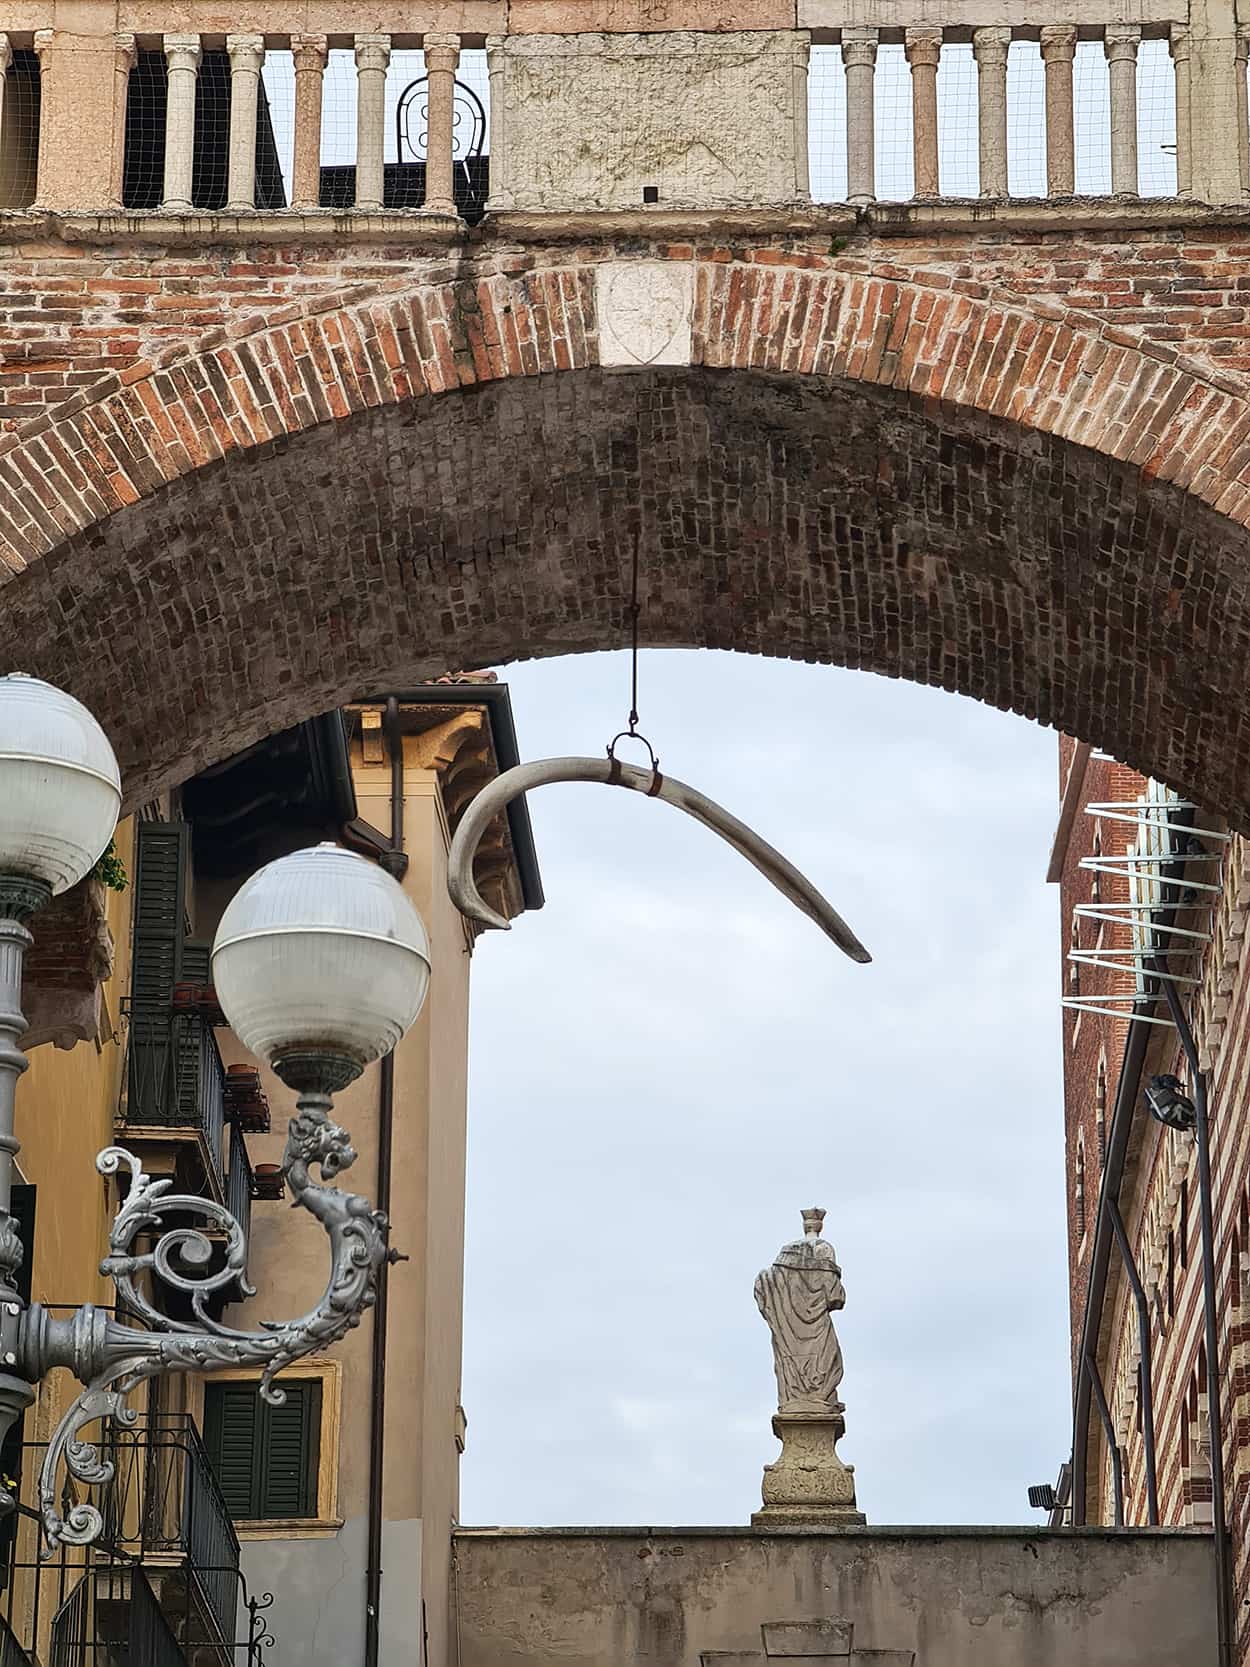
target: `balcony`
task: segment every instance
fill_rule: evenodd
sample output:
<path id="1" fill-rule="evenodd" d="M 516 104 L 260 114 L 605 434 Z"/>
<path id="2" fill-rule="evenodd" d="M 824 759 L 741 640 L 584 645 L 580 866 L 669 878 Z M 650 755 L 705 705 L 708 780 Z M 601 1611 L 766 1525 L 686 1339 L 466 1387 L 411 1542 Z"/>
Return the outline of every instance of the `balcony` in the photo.
<path id="1" fill-rule="evenodd" d="M 0 1527 L 0 1667 L 208 1667 L 252 1660 L 252 1645 L 265 1629 L 257 1618 L 264 1605 L 250 1601 L 239 1566 L 239 1541 L 194 1422 L 185 1414 L 149 1414 L 133 1431 L 114 1428 L 103 1444 L 116 1467 L 113 1483 L 90 1496 L 105 1518 L 102 1539 L 89 1553 L 65 1548 L 47 1562 L 40 1561 L 39 1522 L 33 1507 L 44 1445 L 29 1442 L 20 1447 L 20 1502 L 17 1514 Z M 66 1503 L 76 1502 L 79 1494 L 67 1483 Z"/>
<path id="2" fill-rule="evenodd" d="M 118 1117 L 119 1127 L 134 1144 L 163 1151 L 170 1171 L 188 1191 L 204 1191 L 221 1202 L 226 1111 L 225 1072 L 216 1043 L 211 1016 L 192 1008 L 156 1008 L 132 1002 L 128 1008 L 129 1023 L 125 1098 Z"/>

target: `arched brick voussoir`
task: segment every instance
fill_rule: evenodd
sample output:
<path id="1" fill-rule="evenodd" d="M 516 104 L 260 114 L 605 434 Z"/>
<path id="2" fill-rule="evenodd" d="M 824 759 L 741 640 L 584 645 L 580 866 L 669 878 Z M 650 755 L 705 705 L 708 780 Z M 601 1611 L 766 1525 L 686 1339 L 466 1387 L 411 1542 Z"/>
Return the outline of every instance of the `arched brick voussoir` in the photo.
<path id="1" fill-rule="evenodd" d="M 104 518 L 217 459 L 365 410 L 497 381 L 593 367 L 599 363 L 593 258 L 568 265 L 369 294 L 333 307 L 302 307 L 226 336 L 217 331 L 196 350 L 159 365 L 140 362 L 95 384 L 0 443 L 0 582 Z M 1079 313 L 946 287 L 930 272 L 909 280 L 843 273 L 834 260 L 756 251 L 752 260 L 694 262 L 693 362 L 707 367 L 841 378 L 895 388 L 933 402 L 980 411 L 1078 444 L 1182 487 L 1240 525 L 1250 524 L 1250 390 Z"/>
<path id="2" fill-rule="evenodd" d="M 593 270 L 569 268 L 429 286 L 279 319 L 266 328 L 222 338 L 162 365 L 139 363 L 96 384 L 0 444 L 0 582 L 56 548 L 67 539 L 173 480 L 225 457 L 361 411 L 503 379 L 585 368 L 598 362 L 594 331 Z"/>
<path id="3" fill-rule="evenodd" d="M 1041 303 L 1026 305 L 1004 294 L 979 295 L 937 285 L 931 272 L 906 281 L 755 262 L 701 265 L 696 273 L 695 353 L 706 366 L 832 376 L 890 387 L 933 401 L 992 414 L 1140 467 L 1144 477 L 1172 481 L 1241 525 L 1250 525 L 1250 389 L 1240 378 L 1215 375 L 1164 346 L 1153 345 L 1086 315 Z"/>

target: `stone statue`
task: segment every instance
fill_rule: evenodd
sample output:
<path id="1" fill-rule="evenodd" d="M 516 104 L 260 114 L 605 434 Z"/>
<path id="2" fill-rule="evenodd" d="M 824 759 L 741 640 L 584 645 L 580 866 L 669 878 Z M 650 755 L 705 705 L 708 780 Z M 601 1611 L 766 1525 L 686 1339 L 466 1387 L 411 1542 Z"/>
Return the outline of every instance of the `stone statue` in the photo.
<path id="1" fill-rule="evenodd" d="M 825 1214 L 821 1208 L 802 1211 L 805 1238 L 784 1246 L 770 1267 L 759 1273 L 754 1286 L 755 1300 L 771 1331 L 778 1392 L 778 1413 L 789 1414 L 842 1412 L 837 1390 L 843 1375 L 842 1354 L 829 1315 L 845 1306 L 845 1292 L 833 1247 L 820 1236 Z"/>
<path id="2" fill-rule="evenodd" d="M 862 1526 L 865 1519 L 857 1508 L 853 1467 L 844 1464 L 836 1449 L 844 1430 L 844 1408 L 837 1395 L 843 1374 L 841 1350 L 829 1315 L 845 1306 L 845 1290 L 833 1247 L 820 1236 L 826 1211 L 814 1208 L 802 1211 L 804 1237 L 783 1247 L 772 1264 L 758 1275 L 754 1288 L 756 1302 L 771 1331 L 778 1398 L 772 1429 L 782 1443 L 782 1456 L 763 1470 L 763 1508 L 751 1517 L 755 1528 L 805 1526 L 842 1530 Z"/>

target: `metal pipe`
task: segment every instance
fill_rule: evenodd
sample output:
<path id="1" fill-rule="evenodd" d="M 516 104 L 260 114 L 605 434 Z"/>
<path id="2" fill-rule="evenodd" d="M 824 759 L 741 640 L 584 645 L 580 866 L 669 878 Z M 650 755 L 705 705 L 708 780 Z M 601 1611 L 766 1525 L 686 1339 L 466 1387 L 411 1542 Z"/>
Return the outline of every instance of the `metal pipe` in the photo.
<path id="1" fill-rule="evenodd" d="M 1139 1339 L 1139 1391 L 1141 1399 L 1143 1444 L 1144 1448 L 1148 1526 L 1155 1527 L 1159 1524 L 1157 1477 L 1152 1385 L 1150 1320 L 1147 1300 L 1116 1199 L 1112 1197 L 1108 1201 L 1111 1221 L 1132 1290 L 1137 1311 Z"/>
<path id="2" fill-rule="evenodd" d="M 1114 1499 L 1114 1527 L 1124 1527 L 1124 1505 L 1122 1461 L 1102 1383 L 1095 1363 L 1088 1354 L 1084 1358 L 1084 1368 L 1090 1382 L 1103 1426 L 1112 1466 Z"/>
<path id="3" fill-rule="evenodd" d="M 1195 1134 L 1198 1162 L 1201 1248 L 1202 1252 L 1204 1324 L 1205 1333 L 1213 1529 L 1217 1587 L 1217 1651 L 1219 1667 L 1231 1667 L 1234 1628 L 1233 1617 L 1234 1595 L 1229 1550 L 1224 1483 L 1223 1431 L 1209 1132 L 1207 1081 L 1200 1064 L 1192 1029 L 1175 986 L 1164 978 L 1164 993 L 1187 1061 L 1195 1110 Z"/>
<path id="4" fill-rule="evenodd" d="M 380 1611 L 383 1573 L 382 1562 L 384 1469 L 385 1452 L 386 1348 L 388 1321 L 389 1259 L 379 1269 L 372 1332 L 371 1392 L 364 1667 L 378 1667 L 380 1643 Z M 397 880 L 402 878 L 409 864 L 404 849 L 403 747 L 397 696 L 387 697 L 383 728 L 390 762 L 391 849 L 380 854 L 380 862 Z M 377 1201 L 380 1212 L 390 1215 L 393 1157 L 394 1057 L 391 1051 L 380 1061 Z"/>

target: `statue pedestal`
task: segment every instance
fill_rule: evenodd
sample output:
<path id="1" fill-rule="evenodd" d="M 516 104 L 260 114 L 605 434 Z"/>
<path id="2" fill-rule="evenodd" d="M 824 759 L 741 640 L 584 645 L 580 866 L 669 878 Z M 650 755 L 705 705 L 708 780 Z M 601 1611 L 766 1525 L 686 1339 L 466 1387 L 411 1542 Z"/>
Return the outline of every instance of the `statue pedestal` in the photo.
<path id="1" fill-rule="evenodd" d="M 866 1517 L 857 1510 L 853 1470 L 840 1459 L 835 1446 L 846 1430 L 841 1410 L 824 1413 L 774 1414 L 772 1428 L 782 1443 L 782 1452 L 778 1460 L 764 1468 L 762 1489 L 763 1509 L 752 1516 L 752 1527 L 807 1526 L 831 1530 L 865 1525 Z"/>

